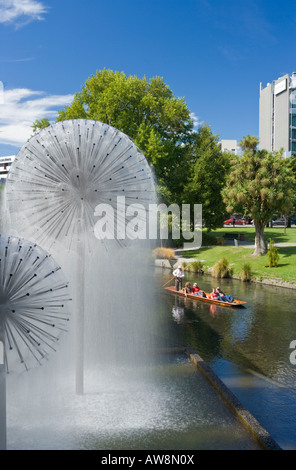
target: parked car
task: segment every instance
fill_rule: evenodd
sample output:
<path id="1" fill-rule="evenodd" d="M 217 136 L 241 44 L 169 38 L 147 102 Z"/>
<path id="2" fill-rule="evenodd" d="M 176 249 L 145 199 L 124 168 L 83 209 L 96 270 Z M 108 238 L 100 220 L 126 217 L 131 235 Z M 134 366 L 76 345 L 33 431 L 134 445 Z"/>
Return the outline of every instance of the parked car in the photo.
<path id="1" fill-rule="evenodd" d="M 272 225 L 286 225 L 286 219 L 284 218 L 278 218 L 280 219 L 276 219 L 272 221 Z"/>
<path id="2" fill-rule="evenodd" d="M 235 225 L 242 225 L 246 223 L 244 220 L 240 219 L 228 219 L 229 220 L 225 220 L 224 223 L 226 225 L 233 225 L 233 220 L 234 220 Z"/>

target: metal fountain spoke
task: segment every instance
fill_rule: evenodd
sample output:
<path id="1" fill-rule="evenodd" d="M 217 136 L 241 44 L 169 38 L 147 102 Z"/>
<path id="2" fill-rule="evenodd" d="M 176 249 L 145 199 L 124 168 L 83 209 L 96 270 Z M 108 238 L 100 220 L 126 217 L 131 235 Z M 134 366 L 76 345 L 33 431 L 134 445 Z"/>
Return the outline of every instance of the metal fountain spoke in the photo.
<path id="1" fill-rule="evenodd" d="M 9 370 L 8 360 L 10 361 L 13 369 L 18 369 L 16 358 L 27 369 L 48 357 L 49 353 L 56 350 L 55 346 L 61 334 L 67 330 L 67 326 L 70 316 L 68 310 L 69 299 L 68 294 L 68 285 L 63 276 L 60 268 L 49 254 L 36 245 L 19 238 L 0 236 L 0 278 L 1 282 L 0 291 L 0 330 L 4 335 L 6 369 Z M 11 351 L 16 351 L 16 355 L 6 354 Z"/>

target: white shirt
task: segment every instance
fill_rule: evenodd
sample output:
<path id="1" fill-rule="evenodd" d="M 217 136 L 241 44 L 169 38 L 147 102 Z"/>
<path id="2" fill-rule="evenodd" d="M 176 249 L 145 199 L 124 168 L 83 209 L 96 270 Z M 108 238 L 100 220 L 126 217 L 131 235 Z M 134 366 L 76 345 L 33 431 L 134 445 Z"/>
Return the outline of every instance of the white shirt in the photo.
<path id="1" fill-rule="evenodd" d="M 177 268 L 177 269 L 173 271 L 173 275 L 177 277 L 184 277 L 184 271 L 181 269 Z"/>

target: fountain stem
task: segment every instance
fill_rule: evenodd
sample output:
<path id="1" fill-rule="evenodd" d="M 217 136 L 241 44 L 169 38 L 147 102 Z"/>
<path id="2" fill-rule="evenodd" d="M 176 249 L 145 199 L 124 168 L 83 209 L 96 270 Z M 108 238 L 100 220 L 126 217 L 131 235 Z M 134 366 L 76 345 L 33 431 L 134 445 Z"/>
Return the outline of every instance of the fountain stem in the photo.
<path id="1" fill-rule="evenodd" d="M 6 450 L 6 375 L 4 355 L 4 347 L 5 343 L 4 330 L 2 322 L 0 322 L 0 450 Z"/>
<path id="2" fill-rule="evenodd" d="M 79 224 L 79 235 L 77 243 L 77 258 L 76 281 L 76 310 L 75 314 L 76 326 L 76 342 L 75 346 L 76 362 L 76 393 L 80 395 L 84 394 L 84 312 L 85 304 L 84 300 L 85 296 L 85 287 L 84 283 L 85 271 L 85 248 L 82 236 L 81 218 L 78 222 Z"/>

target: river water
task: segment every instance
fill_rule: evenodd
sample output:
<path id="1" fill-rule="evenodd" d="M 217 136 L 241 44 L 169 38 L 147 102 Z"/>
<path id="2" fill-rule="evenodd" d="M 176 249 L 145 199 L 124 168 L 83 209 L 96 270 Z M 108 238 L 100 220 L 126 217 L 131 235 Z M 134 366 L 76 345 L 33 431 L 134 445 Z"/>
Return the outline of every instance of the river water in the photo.
<path id="1" fill-rule="evenodd" d="M 166 347 L 188 346 L 194 348 L 212 368 L 243 404 L 257 419 L 283 449 L 296 449 L 296 365 L 291 364 L 290 357 L 291 353 L 290 344 L 296 337 L 296 292 L 295 290 L 225 279 L 218 281 L 208 276 L 194 275 L 188 272 L 184 281 L 197 282 L 200 287 L 208 292 L 219 284 L 222 290 L 247 303 L 244 308 L 229 308 L 178 297 L 160 288 L 158 294 L 158 331 L 165 331 L 161 340 Z M 171 271 L 155 268 L 155 279 L 160 287 L 171 278 Z"/>

